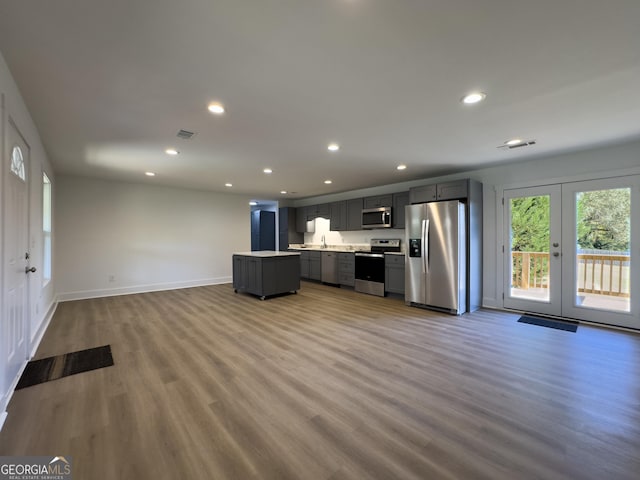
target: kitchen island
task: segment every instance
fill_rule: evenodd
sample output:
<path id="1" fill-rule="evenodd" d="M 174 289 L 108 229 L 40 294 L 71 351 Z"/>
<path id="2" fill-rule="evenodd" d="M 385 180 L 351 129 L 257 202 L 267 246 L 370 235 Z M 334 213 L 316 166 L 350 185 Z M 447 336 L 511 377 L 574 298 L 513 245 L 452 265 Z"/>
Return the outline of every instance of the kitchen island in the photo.
<path id="1" fill-rule="evenodd" d="M 235 292 L 242 291 L 259 296 L 263 301 L 266 297 L 290 292 L 295 294 L 300 288 L 300 254 L 296 252 L 272 251 L 255 251 L 251 252 L 233 253 L 233 287 Z"/>

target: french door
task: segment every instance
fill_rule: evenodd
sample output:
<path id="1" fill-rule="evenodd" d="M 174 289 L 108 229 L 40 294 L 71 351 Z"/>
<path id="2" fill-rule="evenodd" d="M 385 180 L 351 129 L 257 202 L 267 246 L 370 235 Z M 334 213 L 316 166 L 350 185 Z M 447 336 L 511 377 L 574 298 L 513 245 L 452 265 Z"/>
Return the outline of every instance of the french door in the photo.
<path id="1" fill-rule="evenodd" d="M 568 183 L 504 191 L 504 224 L 505 228 L 504 249 L 504 307 L 536 313 L 586 320 L 607 324 L 640 329 L 640 300 L 639 296 L 640 274 L 639 244 L 640 238 L 640 175 L 625 177 Z"/>
<path id="2" fill-rule="evenodd" d="M 561 216 L 561 185 L 544 186 L 504 191 L 505 232 L 504 251 L 505 279 L 504 306 L 508 308 L 557 316 L 561 316 L 562 310 L 561 287 L 562 283 L 561 240 L 562 231 Z"/>

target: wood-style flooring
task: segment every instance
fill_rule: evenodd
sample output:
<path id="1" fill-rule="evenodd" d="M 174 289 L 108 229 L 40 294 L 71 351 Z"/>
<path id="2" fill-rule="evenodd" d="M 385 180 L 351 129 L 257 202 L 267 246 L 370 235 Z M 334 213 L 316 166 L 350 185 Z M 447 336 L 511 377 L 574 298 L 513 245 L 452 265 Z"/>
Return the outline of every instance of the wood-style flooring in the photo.
<path id="1" fill-rule="evenodd" d="M 74 479 L 217 479 L 509 479 L 637 479 L 640 471 L 640 335 L 580 325 L 576 334 L 517 322 L 518 315 L 487 310 L 456 317 L 405 306 L 401 299 L 376 297 L 303 281 L 300 293 L 261 301 L 247 294 L 234 294 L 231 285 L 225 285 L 61 303 L 37 353 L 38 358 L 110 344 L 116 365 L 16 391 L 8 408 L 9 415 L 0 436 L 0 455 L 60 455 L 73 458 Z"/>

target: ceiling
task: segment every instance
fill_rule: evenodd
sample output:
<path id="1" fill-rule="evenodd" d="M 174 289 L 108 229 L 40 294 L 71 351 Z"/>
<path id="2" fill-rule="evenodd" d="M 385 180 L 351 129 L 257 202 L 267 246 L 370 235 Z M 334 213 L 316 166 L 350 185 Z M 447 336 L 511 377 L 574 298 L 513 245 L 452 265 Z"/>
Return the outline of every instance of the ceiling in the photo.
<path id="1" fill-rule="evenodd" d="M 508 0 L 55 0 L 0 0 L 0 49 L 26 101 L 56 172 L 246 194 L 262 198 L 299 198 L 412 180 L 640 138 L 640 3 L 636 0 L 539 0 L 527 2 Z M 485 92 L 486 101 L 473 105 L 463 105 L 459 99 L 473 89 Z M 498 147 L 511 138 L 537 141 L 535 145 L 511 149 Z M 217 117 L 206 110 L 213 100 L 223 103 L 226 113 Z M 180 128 L 197 133 L 190 141 L 176 138 Z M 338 153 L 326 150 L 330 141 L 341 144 Z M 163 153 L 170 146 L 181 152 L 174 157 Z M 156 172 L 156 177 L 144 177 L 146 171 Z"/>

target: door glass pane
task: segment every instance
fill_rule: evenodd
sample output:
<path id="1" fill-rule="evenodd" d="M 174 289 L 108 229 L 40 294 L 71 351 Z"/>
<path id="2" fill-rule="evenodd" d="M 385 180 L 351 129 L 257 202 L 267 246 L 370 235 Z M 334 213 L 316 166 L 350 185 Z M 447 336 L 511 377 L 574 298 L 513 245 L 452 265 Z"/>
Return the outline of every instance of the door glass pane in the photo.
<path id="1" fill-rule="evenodd" d="M 619 188 L 576 193 L 576 278 L 575 305 L 585 307 L 613 311 L 630 312 L 630 214 L 631 188 Z"/>
<path id="2" fill-rule="evenodd" d="M 550 229 L 550 195 L 539 195 L 525 197 L 511 198 L 509 207 L 510 215 L 511 289 L 511 297 L 521 298 L 548 302 L 550 298 L 549 291 L 550 280 L 549 263 Z"/>

